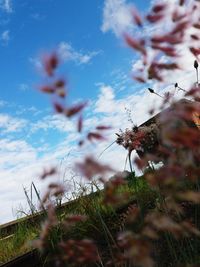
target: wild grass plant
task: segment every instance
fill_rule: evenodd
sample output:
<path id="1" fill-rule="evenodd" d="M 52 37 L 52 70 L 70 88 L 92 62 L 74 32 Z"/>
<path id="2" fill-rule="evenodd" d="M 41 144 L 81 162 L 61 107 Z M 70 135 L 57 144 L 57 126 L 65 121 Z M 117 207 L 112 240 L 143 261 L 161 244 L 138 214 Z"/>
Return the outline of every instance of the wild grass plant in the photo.
<path id="1" fill-rule="evenodd" d="M 147 23 L 159 28 L 169 21 L 169 29 L 158 34 L 155 30 L 151 35 L 142 34 L 135 38 L 128 34 L 124 34 L 125 42 L 141 56 L 141 67 L 134 76 L 135 80 L 146 85 L 149 80 L 163 84 L 172 71 L 176 71 L 181 69 L 178 62 L 183 46 L 194 56 L 194 67 L 197 79 L 189 88 L 183 88 L 178 83 L 174 83 L 174 89 L 183 91 L 186 100 L 176 101 L 172 94 L 161 95 L 152 88 L 148 88 L 149 92 L 163 99 L 160 109 L 164 110 L 159 116 L 159 121 L 155 121 L 153 125 L 134 127 L 118 134 L 116 142 L 127 150 L 129 162 L 132 174 L 128 181 L 119 175 L 108 181 L 105 178 L 107 173 L 112 172 L 112 167 L 101 163 L 90 156 L 86 156 L 76 167 L 89 181 L 98 175 L 104 189 L 101 202 L 87 198 L 82 199 L 76 215 L 67 216 L 61 224 L 63 228 L 63 235 L 57 240 L 54 258 L 59 266 L 141 266 L 145 267 L 160 266 L 198 266 L 200 262 L 199 254 L 200 230 L 199 220 L 200 198 L 199 185 L 200 163 L 200 133 L 199 129 L 200 99 L 200 87 L 198 79 L 199 66 L 198 62 L 200 53 L 199 43 L 200 37 L 200 16 L 200 1 L 178 1 L 170 5 L 166 2 L 154 4 L 150 12 L 143 19 L 135 8 L 133 12 L 133 19 L 136 25 L 141 30 Z M 69 119 L 77 116 L 77 130 L 81 135 L 83 126 L 82 112 L 87 103 L 84 102 L 70 106 L 65 104 L 66 94 L 66 83 L 54 74 L 59 64 L 59 59 L 56 54 L 45 56 L 43 63 L 44 71 L 51 82 L 41 87 L 42 92 L 56 96 L 54 104 L 55 111 Z M 49 216 L 38 242 L 39 248 L 49 249 L 48 237 L 51 229 L 57 227 L 58 223 L 53 206 L 49 202 Z M 80 148 L 87 142 L 104 140 L 104 131 L 110 128 L 110 125 L 99 125 L 80 139 L 79 144 Z M 139 179 L 134 179 L 131 155 L 135 149 L 140 156 L 133 161 L 144 173 L 143 177 Z M 54 184 L 48 188 L 47 196 L 64 193 L 62 186 Z M 154 168 L 151 163 L 162 163 L 159 168 Z M 43 178 L 49 174 L 45 173 Z"/>
<path id="2" fill-rule="evenodd" d="M 62 219 L 48 229 L 48 236 L 44 239 L 45 244 L 41 244 L 41 238 L 39 241 L 38 245 L 43 247 L 43 252 L 46 253 L 47 258 L 53 259 L 63 265 L 63 259 L 59 259 L 62 254 L 62 248 L 66 249 L 64 240 L 67 240 L 67 248 L 72 250 L 70 256 L 64 255 L 63 256 L 72 266 L 74 265 L 73 261 L 79 261 L 79 254 L 77 255 L 76 247 L 83 245 L 89 246 L 93 253 L 90 257 L 98 255 L 101 263 L 97 263 L 97 266 L 104 266 L 105 262 L 105 259 L 112 258 L 114 261 L 114 252 L 116 249 L 119 253 L 116 238 L 118 231 L 124 227 L 131 207 L 137 203 L 137 199 L 136 194 L 133 198 L 133 192 L 135 192 L 135 188 L 132 183 L 125 182 L 125 183 L 116 188 L 116 196 L 120 199 L 116 205 L 112 203 L 108 204 L 106 199 L 112 186 L 112 179 L 106 183 L 104 190 L 86 195 L 80 193 L 80 197 L 77 197 L 77 202 L 72 206 L 65 210 L 61 217 Z M 138 195 L 137 196 L 142 198 L 142 195 L 145 194 L 145 199 L 143 204 L 141 200 L 141 206 L 145 209 L 145 204 L 156 201 L 155 193 L 148 186 L 141 177 L 137 182 L 139 186 Z M 98 243 L 98 250 L 93 250 L 91 240 L 96 240 Z M 55 214 L 51 214 L 51 220 L 56 219 Z M 120 201 L 125 197 L 126 201 Z M 84 247 L 80 250 L 80 255 L 84 248 Z M 84 262 L 82 266 L 86 266 Z M 84 187 L 82 192 L 85 192 Z"/>
<path id="3" fill-rule="evenodd" d="M 113 171 L 111 166 L 103 164 L 98 160 L 88 155 L 80 162 L 76 164 L 76 168 L 89 182 L 96 178 L 104 190 L 96 190 L 93 195 L 85 196 L 85 190 L 81 191 L 77 203 L 64 213 L 58 216 L 51 198 L 65 194 L 65 188 L 62 184 L 50 183 L 41 204 L 48 208 L 48 217 L 42 227 L 40 237 L 34 245 L 46 253 L 53 266 L 104 266 L 137 267 L 200 266 L 200 193 L 199 189 L 200 169 L 200 139 L 199 122 L 200 106 L 199 61 L 200 49 L 199 45 L 200 37 L 200 1 L 186 1 L 182 0 L 174 2 L 155 3 L 147 15 L 142 17 L 136 9 L 132 10 L 133 20 L 143 34 L 134 37 L 125 33 L 124 38 L 127 44 L 139 54 L 141 61 L 141 67 L 134 74 L 134 79 L 143 84 L 150 92 L 162 98 L 161 111 L 158 121 L 154 121 L 154 125 L 135 126 L 118 134 L 116 142 L 127 150 L 131 173 L 129 177 L 125 178 L 118 174 L 108 181 L 107 174 Z M 57 70 L 60 63 L 57 53 L 44 56 L 42 64 L 48 83 L 40 87 L 41 92 L 53 96 L 55 100 L 53 105 L 56 112 L 68 119 L 77 118 L 77 130 L 81 136 L 78 144 L 80 148 L 88 142 L 101 142 L 104 138 L 104 132 L 109 129 L 112 125 L 98 125 L 92 130 L 83 135 L 82 131 L 84 126 L 82 114 L 87 102 L 70 105 L 66 102 L 67 94 L 67 86 L 66 81 L 59 77 Z M 177 101 L 170 92 L 163 96 L 148 86 L 149 81 L 153 81 L 156 85 L 165 84 L 171 73 L 181 69 L 178 63 L 184 45 L 184 50 L 189 51 L 194 58 L 194 69 L 197 78 L 189 88 L 184 88 L 176 82 L 174 86 L 174 90 L 181 90 L 187 100 Z M 142 32 L 146 24 L 165 29 L 161 32 L 153 31 L 151 35 Z M 55 167 L 45 171 L 41 176 L 42 180 L 56 173 Z M 144 173 L 141 177 L 135 177 L 133 168 L 134 164 Z M 139 156 L 133 160 L 131 156 L 135 149 Z M 157 168 L 153 168 L 156 163 L 163 163 Z M 170 21 L 168 30 L 164 25 Z M 152 109 L 149 114 L 154 114 Z"/>
<path id="4" fill-rule="evenodd" d="M 16 257 L 20 256 L 29 251 L 32 250 L 32 241 L 37 238 L 38 238 L 40 229 L 40 226 L 38 225 L 33 226 L 28 223 L 23 223 L 22 221 L 16 228 L 13 234 L 10 234 L 10 235 L 0 239 L 0 264 L 3 264 L 11 260 Z"/>

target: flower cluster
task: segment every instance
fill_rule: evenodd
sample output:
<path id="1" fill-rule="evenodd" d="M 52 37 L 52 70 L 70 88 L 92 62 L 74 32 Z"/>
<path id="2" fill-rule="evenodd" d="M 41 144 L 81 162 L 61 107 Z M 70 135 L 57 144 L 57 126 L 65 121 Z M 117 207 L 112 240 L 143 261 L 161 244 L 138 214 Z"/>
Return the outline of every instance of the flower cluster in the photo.
<path id="1" fill-rule="evenodd" d="M 141 148 L 141 144 L 145 137 L 145 129 L 132 128 L 134 129 L 132 130 L 126 129 L 125 132 L 120 133 L 122 134 L 117 134 L 118 138 L 117 137 L 116 143 L 123 146 L 124 148 L 129 150 L 130 151 L 134 150 L 139 149 Z"/>

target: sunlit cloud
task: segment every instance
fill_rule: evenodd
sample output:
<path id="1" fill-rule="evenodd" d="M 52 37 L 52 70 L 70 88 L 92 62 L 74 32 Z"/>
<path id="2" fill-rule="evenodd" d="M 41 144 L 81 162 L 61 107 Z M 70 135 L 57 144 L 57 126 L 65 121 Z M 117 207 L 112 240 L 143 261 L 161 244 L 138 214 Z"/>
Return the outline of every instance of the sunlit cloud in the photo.
<path id="1" fill-rule="evenodd" d="M 25 126 L 26 126 L 28 122 L 27 120 L 22 118 L 18 118 L 11 116 L 10 115 L 1 113 L 0 116 L 0 124 L 1 134 L 3 134 L 15 132 L 15 133 L 18 132 L 23 131 Z"/>
<path id="2" fill-rule="evenodd" d="M 73 61 L 78 64 L 86 64 L 90 62 L 91 62 L 92 58 L 93 58 L 99 54 L 101 52 L 99 51 L 94 51 L 85 53 L 79 52 L 81 51 L 76 51 L 69 43 L 62 41 L 58 46 L 58 53 L 62 60 L 66 62 L 69 61 Z"/>
<path id="3" fill-rule="evenodd" d="M 126 2 L 128 1 L 124 0 L 105 0 L 104 4 L 103 15 L 103 20 L 101 28 L 102 32 L 106 32 L 111 31 L 118 37 L 123 33 L 128 30 L 133 28 L 132 18 L 131 9 L 131 5 Z"/>

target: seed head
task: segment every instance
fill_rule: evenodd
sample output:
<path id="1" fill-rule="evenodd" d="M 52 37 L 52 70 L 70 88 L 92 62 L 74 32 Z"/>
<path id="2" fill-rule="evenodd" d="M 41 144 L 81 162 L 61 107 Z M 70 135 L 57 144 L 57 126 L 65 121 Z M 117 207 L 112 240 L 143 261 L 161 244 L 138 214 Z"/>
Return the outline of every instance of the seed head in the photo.
<path id="1" fill-rule="evenodd" d="M 149 88 L 148 89 L 150 93 L 155 93 L 153 89 Z"/>
<path id="2" fill-rule="evenodd" d="M 197 69 L 199 64 L 198 63 L 196 59 L 194 62 L 194 68 Z"/>

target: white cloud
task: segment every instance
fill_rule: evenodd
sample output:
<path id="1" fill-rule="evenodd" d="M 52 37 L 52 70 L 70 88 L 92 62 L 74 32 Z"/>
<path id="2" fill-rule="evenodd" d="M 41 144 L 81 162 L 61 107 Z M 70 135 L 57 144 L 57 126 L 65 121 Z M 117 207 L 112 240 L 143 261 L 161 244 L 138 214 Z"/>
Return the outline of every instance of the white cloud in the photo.
<path id="1" fill-rule="evenodd" d="M 6 30 L 2 32 L 1 36 L 1 40 L 4 45 L 7 45 L 10 40 L 10 31 L 8 30 Z"/>
<path id="2" fill-rule="evenodd" d="M 1 133 L 6 134 L 4 133 L 9 133 L 18 132 L 24 130 L 24 127 L 27 125 L 28 121 L 24 119 L 20 118 L 13 117 L 7 114 L 0 114 L 0 123 Z"/>
<path id="3" fill-rule="evenodd" d="M 155 113 L 159 113 L 162 99 L 155 95 L 149 93 L 145 88 L 147 89 L 149 85 L 143 85 L 144 89 L 139 91 L 133 90 L 133 93 L 123 97 L 119 97 L 114 93 L 115 91 L 113 87 L 100 84 L 100 93 L 96 102 L 94 111 L 99 115 L 97 115 L 96 124 L 99 120 L 99 116 L 101 116 L 100 122 L 106 125 L 112 125 L 113 129 L 110 141 L 114 141 L 113 139 L 114 133 L 118 131 L 119 128 L 125 129 L 127 127 L 129 128 L 133 125 L 130 123 L 124 109 L 126 107 L 132 111 L 132 119 L 135 124 L 139 125 L 145 121 L 150 117 L 149 110 L 154 107 Z M 182 69 L 169 72 L 170 71 L 164 73 L 165 82 L 161 83 L 149 82 L 154 90 L 161 95 L 163 95 L 167 92 L 174 93 L 174 85 L 177 81 L 181 87 L 187 90 L 190 86 L 196 82 L 196 74 L 193 66 L 194 62 L 194 56 L 190 53 L 185 45 L 179 45 L 178 50 L 181 56 L 176 59 L 176 61 Z M 117 164 L 115 155 L 122 157 L 123 149 L 116 148 L 104 153 L 105 158 L 105 162 L 112 161 L 112 164 L 117 165 L 118 167 L 122 165 L 122 162 Z M 168 24 L 165 19 L 163 27 L 156 28 L 151 26 L 146 26 L 144 34 L 148 36 L 155 33 L 158 34 L 163 34 L 163 29 L 170 31 L 171 24 Z M 110 23 L 103 31 L 112 30 L 118 36 L 118 31 L 113 26 L 111 17 L 108 11 L 107 15 L 110 19 Z M 137 60 L 133 62 L 132 69 L 134 71 L 141 66 L 141 60 Z M 112 7 L 114 10 L 114 1 L 105 1 L 105 7 L 109 2 L 110 14 Z M 191 27 L 186 35 L 186 44 L 189 40 L 189 46 L 191 46 L 191 39 L 187 38 L 191 33 Z M 183 98 L 183 93 L 179 90 L 174 97 L 178 99 Z M 150 61 L 154 58 L 155 54 L 150 51 Z M 161 56 L 160 58 L 161 62 L 166 62 L 166 57 Z M 121 3 L 126 1 L 117 1 Z M 174 0 L 169 3 L 173 4 Z M 195 15 L 194 13 L 193 19 L 195 19 Z M 107 158 L 107 153 L 110 158 Z M 110 6 L 112 2 L 113 6 Z"/>
<path id="4" fill-rule="evenodd" d="M 28 144 L 28 143 L 23 140 L 17 140 L 1 139 L 0 142 L 0 155 L 1 153 L 0 161 L 0 165 L 1 169 L 6 168 L 7 170 L 8 166 L 10 168 L 14 166 L 16 168 L 14 169 L 19 169 L 23 167 L 26 167 L 26 164 L 29 163 L 33 162 L 36 158 L 36 153 L 35 149 Z"/>
<path id="5" fill-rule="evenodd" d="M 22 185 L 28 187 L 33 180 L 37 187 L 40 191 L 45 192 L 45 184 L 38 179 L 38 174 L 42 172 L 43 168 L 47 166 L 58 165 L 62 165 L 62 169 L 59 178 L 64 177 L 70 181 L 66 184 L 70 188 L 72 182 L 70 170 L 67 165 L 73 165 L 73 162 L 83 157 L 89 151 L 96 158 L 116 138 L 115 134 L 120 128 L 124 129 L 131 126 L 125 111 L 125 107 L 130 108 L 133 113 L 133 121 L 138 124 L 143 122 L 149 117 L 148 110 L 156 103 L 158 106 L 160 99 L 153 95 L 150 97 L 149 92 L 136 92 L 130 96 L 118 97 L 115 93 L 113 86 L 100 84 L 100 92 L 96 100 L 88 108 L 87 116 L 84 122 L 84 127 L 88 130 L 93 130 L 96 125 L 110 125 L 113 127 L 107 134 L 107 141 L 99 143 L 95 146 L 90 144 L 86 145 L 83 149 L 77 148 L 76 143 L 78 136 L 73 122 L 68 120 L 63 117 L 57 115 L 45 116 L 35 123 L 29 122 L 29 134 L 30 134 L 42 129 L 47 131 L 53 129 L 65 134 L 63 140 L 52 146 L 51 142 L 41 135 L 39 139 L 43 138 L 43 142 L 37 141 L 37 145 L 28 142 L 22 139 L 18 139 L 13 136 L 12 140 L 5 138 L 0 141 L 0 211 L 5 216 L 1 218 L 0 223 L 13 219 L 12 211 L 12 207 L 16 208 L 18 205 L 26 206 L 25 196 L 23 195 Z M 100 160 L 106 164 L 111 164 L 117 170 L 123 170 L 127 153 L 125 149 L 115 144 L 101 156 Z M 0 119 L 1 124 L 8 130 L 15 129 L 21 129 L 22 125 L 15 123 L 20 120 L 6 115 L 2 115 Z M 12 125 L 8 125 L 8 120 L 12 120 Z M 69 151 L 71 151 L 70 157 L 67 156 Z"/>
<path id="6" fill-rule="evenodd" d="M 96 51 L 85 53 L 80 52 L 75 50 L 69 43 L 65 42 L 61 42 L 58 46 L 58 53 L 59 55 L 63 61 L 73 61 L 78 64 L 86 64 L 90 62 L 92 58 L 99 54 L 100 52 L 101 51 Z"/>
<path id="7" fill-rule="evenodd" d="M 95 104 L 95 112 L 109 113 L 112 112 L 117 111 L 115 110 L 119 109 L 119 105 L 117 108 L 115 105 L 115 101 L 114 99 L 115 97 L 113 88 L 110 86 L 102 85 L 100 88 L 100 93 L 97 100 Z"/>
<path id="8" fill-rule="evenodd" d="M 125 107 L 130 108 L 133 112 L 133 121 L 139 125 L 149 117 L 148 110 L 160 100 L 155 96 L 149 96 L 148 92 L 136 92 L 130 96 L 118 97 L 115 93 L 114 88 L 110 85 L 99 84 L 100 93 L 95 101 L 88 107 L 87 116 L 84 122 L 84 127 L 88 130 L 94 130 L 95 125 L 110 125 L 113 127 L 107 134 L 107 141 L 100 143 L 95 146 L 88 144 L 81 150 L 75 144 L 78 138 L 75 125 L 70 121 L 60 115 L 45 116 L 36 122 L 29 122 L 29 136 L 42 129 L 48 131 L 54 129 L 64 134 L 63 140 L 53 145 L 49 139 L 49 141 L 42 135 L 39 137 L 44 141 L 37 140 L 37 144 L 30 143 L 22 139 L 18 139 L 13 135 L 11 141 L 8 137 L 0 140 L 0 207 L 1 213 L 5 215 L 1 219 L 0 223 L 13 219 L 12 211 L 12 207 L 16 208 L 18 205 L 26 206 L 26 201 L 22 189 L 22 185 L 29 187 L 33 180 L 40 191 L 45 192 L 45 185 L 38 178 L 38 174 L 42 172 L 43 168 L 47 166 L 57 165 L 62 165 L 62 170 L 60 176 L 61 180 L 63 176 L 66 178 L 71 179 L 70 171 L 67 164 L 73 165 L 73 162 L 81 158 L 90 151 L 96 158 L 116 138 L 115 134 L 120 128 L 124 129 L 131 126 L 125 111 Z M 127 153 L 123 148 L 115 144 L 103 154 L 100 160 L 104 163 L 113 165 L 114 169 L 122 171 L 124 167 Z M 6 132 L 21 131 L 28 122 L 24 119 L 20 119 L 4 114 L 0 115 L 0 124 Z M 66 156 L 70 150 L 72 154 L 68 157 Z M 70 188 L 71 182 L 67 183 Z M 65 158 L 66 162 L 62 163 Z"/>
<path id="9" fill-rule="evenodd" d="M 172 22 L 170 14 L 176 9 L 182 14 L 192 14 L 189 20 L 189 26 L 185 32 L 183 43 L 174 46 L 179 56 L 173 59 L 166 56 L 162 54 L 158 54 L 158 50 L 151 49 L 149 46 L 147 49 L 148 54 L 147 63 L 144 67 L 141 59 L 137 60 L 132 63 L 132 71 L 134 72 L 145 67 L 146 71 L 150 63 L 156 60 L 161 63 L 167 63 L 176 62 L 180 68 L 172 71 L 162 71 L 164 82 L 162 83 L 157 83 L 154 81 L 150 82 L 156 89 L 160 87 L 167 87 L 170 92 L 174 92 L 174 84 L 177 82 L 183 89 L 188 90 L 196 81 L 196 74 L 193 66 L 195 58 L 193 54 L 189 51 L 188 47 L 198 47 L 198 42 L 191 40 L 191 34 L 196 34 L 198 37 L 198 31 L 192 25 L 198 21 L 199 15 L 199 9 L 196 10 L 196 12 L 192 10 L 193 5 L 191 4 L 195 1 L 191 0 L 187 1 L 186 5 L 181 7 L 177 7 L 177 1 L 173 0 L 168 1 L 168 0 L 161 1 L 159 0 L 152 0 L 151 3 L 152 5 L 158 2 L 167 2 L 166 15 L 160 23 L 153 25 L 146 25 L 143 30 L 140 34 L 146 37 L 159 36 L 163 36 L 163 34 L 167 34 L 174 29 L 174 23 Z M 177 96 L 178 98 L 182 95 L 180 91 Z"/>
<path id="10" fill-rule="evenodd" d="M 65 134 L 63 140 L 52 146 L 51 142 L 41 135 L 40 139 L 44 138 L 42 143 L 37 139 L 37 144 L 28 142 L 23 139 L 19 139 L 13 134 L 11 139 L 8 137 L 1 139 L 0 144 L 0 211 L 5 216 L 1 218 L 0 223 L 13 219 L 12 208 L 18 207 L 19 205 L 26 206 L 26 200 L 22 189 L 22 185 L 29 187 L 32 181 L 36 184 L 37 188 L 44 193 L 45 191 L 45 184 L 38 179 L 38 174 L 42 172 L 43 168 L 54 165 L 62 165 L 62 169 L 59 177 L 62 181 L 62 176 L 69 180 L 67 186 L 70 188 L 72 182 L 71 177 L 70 168 L 68 168 L 68 164 L 73 165 L 73 162 L 80 158 L 89 151 L 94 151 L 94 156 L 98 156 L 107 145 L 106 142 L 100 144 L 96 147 L 96 151 L 90 144 L 81 151 L 75 144 L 78 138 L 75 125 L 70 121 L 63 117 L 56 115 L 48 116 L 44 117 L 34 124 L 29 121 L 29 134 L 33 133 L 41 129 L 47 130 L 55 129 Z M 94 129 L 95 126 L 100 123 L 108 124 L 114 121 L 115 125 L 119 126 L 119 122 L 112 112 L 102 117 L 102 108 L 103 102 L 99 101 L 103 93 L 107 100 L 113 102 L 112 105 L 119 104 L 123 100 L 116 101 L 112 86 L 104 86 L 96 102 L 88 109 L 89 118 L 84 121 L 84 126 L 88 129 Z M 14 131 L 23 129 L 23 119 L 15 118 L 3 113 L 0 117 L 0 125 L 4 127 L 4 131 Z M 117 147 L 119 155 L 118 160 L 113 160 L 114 158 L 111 151 L 103 156 L 103 160 L 112 163 L 116 169 L 123 169 L 124 161 L 127 152 L 119 153 L 122 148 Z M 114 133 L 107 136 L 109 137 L 108 142 L 114 138 L 115 138 Z M 99 106 L 99 110 L 94 113 L 90 111 L 94 110 L 96 106 Z M 69 151 L 72 151 L 69 157 L 67 156 Z M 75 179 L 82 179 L 79 177 Z"/>
<path id="11" fill-rule="evenodd" d="M 12 0 L 0 0 L 0 8 L 6 12 L 8 13 L 12 13 L 13 11 L 12 4 Z"/>
<path id="12" fill-rule="evenodd" d="M 12 219 L 12 208 L 17 205 L 25 203 L 25 199 L 23 194 L 22 187 L 23 184 L 29 184 L 31 180 L 35 173 L 34 168 L 30 168 L 32 163 L 36 161 L 37 155 L 35 149 L 30 145 L 23 140 L 12 140 L 5 138 L 6 139 L 1 139 L 0 144 L 0 208 L 1 212 L 5 216 L 1 218 L 0 223 L 5 222 Z"/>
<path id="13" fill-rule="evenodd" d="M 76 149 L 70 143 L 73 136 L 70 136 L 70 139 L 67 140 L 63 139 L 63 141 L 57 144 L 55 147 L 49 146 L 44 143 L 42 147 L 34 147 L 30 144 L 24 140 L 20 139 L 11 140 L 8 138 L 1 139 L 0 144 L 0 208 L 1 214 L 5 214 L 0 220 L 0 224 L 13 219 L 12 208 L 17 209 L 15 208 L 21 205 L 25 207 L 27 203 L 23 191 L 22 186 L 29 187 L 33 180 L 38 190 L 44 194 L 46 189 L 46 185 L 52 180 L 47 179 L 47 181 L 41 181 L 39 178 L 39 174 L 41 174 L 46 166 L 47 169 L 51 166 L 59 166 L 61 163 L 61 159 L 65 158 L 66 154 L 72 149 L 74 154 Z M 54 183 L 58 178 L 61 182 L 65 174 L 65 178 L 70 178 L 70 169 L 68 168 L 66 163 L 62 160 L 62 163 L 65 164 L 61 173 L 59 177 L 54 177 Z M 43 154 L 39 155 L 41 151 Z"/>
<path id="14" fill-rule="evenodd" d="M 69 43 L 63 41 L 59 43 L 56 50 L 58 54 L 58 55 L 63 62 L 67 62 L 71 61 L 76 63 L 77 65 L 81 65 L 90 63 L 92 59 L 96 56 L 102 52 L 100 51 L 93 51 L 85 53 L 84 53 L 80 51 L 76 51 Z M 34 66 L 38 71 L 42 71 L 43 67 L 42 66 L 41 58 L 43 57 L 30 57 L 29 60 L 30 63 L 34 65 Z"/>
<path id="15" fill-rule="evenodd" d="M 72 122 L 73 121 L 68 120 L 63 116 L 55 114 L 56 115 L 49 115 L 44 117 L 40 120 L 35 123 L 32 124 L 31 128 L 31 132 L 33 133 L 39 130 L 42 130 L 47 131 L 51 129 L 58 130 L 58 131 L 63 133 L 67 133 L 75 131 L 75 128 Z"/>
<path id="16" fill-rule="evenodd" d="M 72 164 L 75 158 L 79 158 L 89 151 L 96 157 L 116 138 L 115 134 L 120 128 L 124 129 L 132 126 L 125 111 L 125 107 L 132 111 L 132 119 L 134 123 L 138 125 L 142 123 L 150 117 L 148 112 L 153 106 L 158 112 L 161 101 L 159 97 L 151 94 L 146 90 L 134 91 L 128 95 L 119 97 L 116 93 L 114 83 L 108 84 L 99 83 L 100 92 L 96 100 L 92 102 L 83 125 L 88 129 L 93 129 L 97 124 L 110 125 L 113 127 L 107 135 L 108 141 L 100 143 L 95 146 L 88 145 L 84 149 L 79 151 L 74 144 L 74 140 L 78 139 L 73 123 L 56 115 L 43 117 L 40 121 L 31 124 L 30 132 L 34 133 L 41 129 L 47 130 L 55 129 L 60 132 L 68 134 L 68 138 L 52 147 L 51 143 L 44 140 L 45 147 L 34 148 L 32 145 L 22 140 L 10 140 L 6 139 L 1 141 L 0 146 L 2 149 L 2 153 L 0 152 L 1 165 L 0 178 L 0 208 L 1 212 L 4 216 L 4 220 L 12 219 L 11 208 L 14 204 L 24 203 L 21 185 L 29 185 L 32 180 L 36 181 L 36 185 L 42 189 L 41 183 L 36 179 L 37 175 L 42 168 L 65 158 Z M 168 82 L 160 85 L 152 84 L 153 87 L 158 93 L 163 94 L 167 91 L 174 90 L 173 82 L 179 82 L 181 86 L 186 87 L 193 81 L 195 81 L 195 72 L 193 66 L 193 58 L 190 53 L 183 51 L 186 55 L 178 60 L 184 71 L 171 72 L 170 77 L 166 75 Z M 125 149 L 115 144 L 102 155 L 101 160 L 107 164 L 110 163 L 117 170 L 123 170 L 127 153 Z M 78 63 L 82 54 L 82 62 L 88 62 L 88 58 L 84 58 L 82 53 L 77 55 L 73 48 L 68 44 L 64 43 L 62 50 L 65 60 L 73 60 Z M 20 122 L 18 126 L 14 123 L 19 120 L 15 118 L 7 117 L 0 118 L 0 122 L 7 130 L 8 118 L 13 120 L 13 128 L 20 129 Z M 125 11 L 128 7 L 125 1 L 110 1 L 105 1 L 110 9 L 109 4 L 118 2 L 119 8 L 125 4 Z M 111 30 L 119 34 L 115 24 L 111 27 L 107 25 L 103 31 Z M 140 62 L 135 62 L 133 68 L 140 66 Z M 66 156 L 71 149 L 74 156 Z M 42 157 L 38 156 L 40 151 L 44 152 Z M 177 97 L 182 97 L 181 92 L 178 92 Z M 152 29 L 147 27 L 146 32 Z M 124 81 L 128 78 L 124 76 Z M 66 165 L 62 166 L 66 169 Z M 42 136 L 40 138 L 46 138 Z"/>
<path id="17" fill-rule="evenodd" d="M 139 125 L 146 121 L 150 116 L 149 111 L 153 106 L 158 113 L 161 102 L 161 99 L 154 95 L 150 95 L 148 91 L 143 90 L 134 92 L 130 95 L 119 97 L 116 93 L 116 89 L 109 85 L 102 85 L 100 82 L 99 86 L 100 92 L 97 99 L 90 108 L 93 112 L 91 116 L 84 121 L 85 128 L 89 128 L 93 125 L 106 125 L 112 127 L 106 136 L 107 136 L 107 141 L 98 143 L 94 146 L 85 148 L 86 154 L 89 151 L 97 158 L 102 152 L 106 147 L 116 140 L 116 136 L 115 133 L 119 133 L 119 129 L 125 130 L 127 128 L 131 128 L 133 125 L 128 116 L 126 112 L 125 108 L 131 110 L 131 117 L 134 124 Z M 125 164 L 127 152 L 123 147 L 113 144 L 112 147 L 104 152 L 100 159 L 103 163 L 110 164 L 115 170 L 119 171 L 123 171 Z M 165 88 L 159 91 L 162 95 L 166 90 Z M 129 165 L 125 167 L 129 170 Z"/>
<path id="18" fill-rule="evenodd" d="M 148 91 L 143 90 L 134 92 L 130 95 L 124 96 L 120 98 L 115 95 L 115 91 L 113 87 L 104 85 L 100 87 L 100 93 L 94 105 L 95 106 L 94 110 L 96 114 L 101 115 L 104 124 L 108 124 L 113 126 L 119 129 L 120 128 L 125 129 L 129 125 L 128 118 L 125 109 L 126 107 L 132 111 L 133 121 L 134 123 L 139 125 L 149 118 L 149 110 L 153 107 L 159 110 L 159 106 L 161 102 L 161 99 L 154 95 L 150 95 Z M 161 90 L 160 89 L 159 93 L 163 94 L 166 90 L 165 88 Z"/>
<path id="19" fill-rule="evenodd" d="M 103 12 L 103 20 L 102 24 L 101 29 L 104 33 L 110 31 L 111 31 L 117 36 L 119 36 L 126 31 L 133 28 L 132 15 L 131 16 L 130 4 L 128 4 L 126 0 L 105 0 Z"/>
<path id="20" fill-rule="evenodd" d="M 42 111 L 37 109 L 37 108 L 33 106 L 27 107 L 22 106 L 18 106 L 16 112 L 15 112 L 17 116 L 27 115 L 27 114 L 31 115 L 32 119 L 34 117 L 42 114 Z"/>

